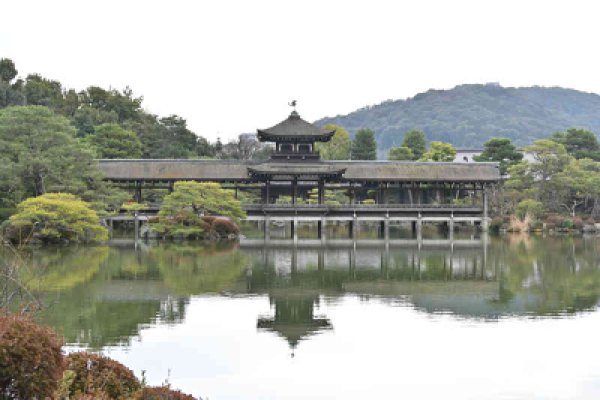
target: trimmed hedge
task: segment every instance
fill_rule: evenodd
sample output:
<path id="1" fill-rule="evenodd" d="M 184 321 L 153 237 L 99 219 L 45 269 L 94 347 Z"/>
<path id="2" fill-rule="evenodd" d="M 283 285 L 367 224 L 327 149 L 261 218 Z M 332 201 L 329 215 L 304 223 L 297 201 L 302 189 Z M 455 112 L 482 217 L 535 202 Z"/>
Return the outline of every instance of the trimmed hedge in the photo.
<path id="1" fill-rule="evenodd" d="M 197 400 L 196 398 L 190 395 L 182 393 L 181 391 L 171 389 L 168 387 L 165 386 L 161 387 L 146 387 L 141 390 L 134 396 L 132 400 Z"/>
<path id="2" fill-rule="evenodd" d="M 68 389 L 70 395 L 79 395 L 82 399 L 87 398 L 80 395 L 94 395 L 100 397 L 104 395 L 114 399 L 128 398 L 141 388 L 140 383 L 131 370 L 118 362 L 103 356 L 85 352 L 70 353 L 66 358 L 66 369 L 75 373 Z"/>
<path id="3" fill-rule="evenodd" d="M 37 399 L 52 398 L 64 370 L 63 356 L 61 348 L 63 341 L 52 329 L 38 325 L 29 318 L 16 315 L 0 315 L 0 398 L 19 399 Z"/>

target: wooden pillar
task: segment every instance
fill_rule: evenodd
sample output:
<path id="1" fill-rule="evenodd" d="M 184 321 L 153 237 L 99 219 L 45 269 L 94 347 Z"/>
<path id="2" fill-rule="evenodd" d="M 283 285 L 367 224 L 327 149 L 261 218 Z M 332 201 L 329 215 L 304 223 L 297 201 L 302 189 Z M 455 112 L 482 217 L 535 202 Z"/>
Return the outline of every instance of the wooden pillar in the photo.
<path id="1" fill-rule="evenodd" d="M 168 188 L 168 192 L 171 193 L 174 191 L 174 181 L 169 181 Z M 237 198 L 237 189 L 236 191 L 236 200 Z"/>
<path id="2" fill-rule="evenodd" d="M 481 226 L 482 230 L 482 231 L 487 232 L 488 230 L 489 223 L 488 218 L 488 199 L 487 192 L 483 184 L 482 185 L 483 209 L 483 218 Z"/>
<path id="3" fill-rule="evenodd" d="M 136 181 L 135 185 L 135 189 L 134 200 L 138 203 L 142 203 L 142 193 L 141 189 L 142 183 L 141 181 Z"/>
<path id="4" fill-rule="evenodd" d="M 294 178 L 292 181 L 292 204 L 294 205 L 296 204 L 297 190 L 297 178 Z"/>
<path id="5" fill-rule="evenodd" d="M 134 231 L 135 241 L 139 240 L 140 236 L 139 215 L 138 217 L 138 211 L 135 211 L 134 214 Z"/>
<path id="6" fill-rule="evenodd" d="M 354 223 L 353 221 L 349 221 L 348 224 L 348 232 L 349 238 L 353 238 Z"/>
<path id="7" fill-rule="evenodd" d="M 384 239 L 386 243 L 386 245 L 389 240 L 389 236 L 390 225 L 389 216 L 386 216 L 385 220 L 384 221 Z"/>
<path id="8" fill-rule="evenodd" d="M 267 241 L 270 239 L 270 218 L 267 214 L 263 222 L 264 238 L 264 240 Z"/>
<path id="9" fill-rule="evenodd" d="M 454 237 L 454 221 L 453 212 L 451 212 L 451 214 L 450 219 L 448 224 L 449 234 L 449 239 L 452 241 Z"/>
<path id="10" fill-rule="evenodd" d="M 422 240 L 422 217 L 420 212 L 419 212 L 417 221 L 416 226 L 417 239 L 420 243 Z"/>
<path id="11" fill-rule="evenodd" d="M 263 204 L 270 204 L 270 182 L 268 179 L 265 183 L 265 197 L 263 200 Z"/>
<path id="12" fill-rule="evenodd" d="M 353 228 L 352 231 L 352 238 L 355 242 L 358 238 L 359 228 L 358 221 L 356 215 L 354 215 L 354 218 L 352 224 Z"/>
<path id="13" fill-rule="evenodd" d="M 293 237 L 294 244 L 297 244 L 298 239 L 297 228 L 298 228 L 297 223 L 298 223 L 297 218 L 294 218 L 291 222 L 292 237 Z"/>
<path id="14" fill-rule="evenodd" d="M 234 197 L 237 201 L 238 197 L 238 187 L 237 183 L 238 182 L 234 183 Z"/>
<path id="15" fill-rule="evenodd" d="M 324 242 L 326 241 L 326 226 L 327 222 L 325 217 L 321 217 L 321 219 L 319 222 L 319 237 L 323 243 Z"/>
<path id="16" fill-rule="evenodd" d="M 318 184 L 318 204 L 324 204 L 324 196 L 325 194 L 324 181 L 323 179 L 319 179 Z"/>

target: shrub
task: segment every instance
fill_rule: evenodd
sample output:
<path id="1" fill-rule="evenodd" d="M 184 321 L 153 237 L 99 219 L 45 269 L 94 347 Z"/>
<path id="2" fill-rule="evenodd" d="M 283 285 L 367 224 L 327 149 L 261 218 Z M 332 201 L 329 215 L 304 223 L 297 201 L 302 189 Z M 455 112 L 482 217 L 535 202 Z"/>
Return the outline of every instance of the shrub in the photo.
<path id="1" fill-rule="evenodd" d="M 26 199 L 17 206 L 18 212 L 10 217 L 9 236 L 12 240 L 16 241 L 31 235 L 43 241 L 59 241 L 63 240 L 76 241 L 107 240 L 107 229 L 101 225 L 97 213 L 91 209 L 89 204 L 71 194 L 63 193 L 47 193 L 40 196 Z"/>
<path id="2" fill-rule="evenodd" d="M 148 387 L 144 388 L 136 393 L 132 400 L 197 400 L 196 398 L 190 395 L 182 393 L 181 391 L 171 389 L 168 387 L 165 386 L 161 387 Z"/>
<path id="3" fill-rule="evenodd" d="M 501 217 L 494 217 L 490 222 L 489 229 L 494 232 L 498 232 L 502 227 L 504 224 L 504 219 Z"/>
<path id="4" fill-rule="evenodd" d="M 100 397 L 106 394 L 109 398 L 116 399 L 131 397 L 141 387 L 140 383 L 131 370 L 119 363 L 106 357 L 86 352 L 78 352 L 67 355 L 66 370 L 73 371 L 75 375 L 68 390 L 70 396 L 92 395 Z"/>
<path id="5" fill-rule="evenodd" d="M 226 218 L 220 217 L 203 217 L 203 221 L 208 223 L 210 232 L 217 234 L 220 237 L 226 237 L 231 234 L 238 235 L 240 231 L 239 226 L 230 220 Z"/>
<path id="6" fill-rule="evenodd" d="M 563 220 L 560 226 L 561 228 L 568 229 L 573 229 L 575 225 L 573 221 L 574 220 L 568 219 L 564 219 L 566 220 Z"/>
<path id="7" fill-rule="evenodd" d="M 565 218 L 559 215 L 555 214 L 551 214 L 546 217 L 546 225 L 548 229 L 553 229 L 560 228 L 562 225 Z"/>
<path id="8" fill-rule="evenodd" d="M 526 199 L 519 202 L 516 208 L 516 214 L 518 218 L 522 221 L 525 219 L 526 215 L 530 215 L 534 219 L 539 219 L 542 214 L 543 214 L 544 210 L 544 206 L 541 202 L 531 199 Z"/>
<path id="9" fill-rule="evenodd" d="M 50 398 L 56 390 L 63 371 L 63 356 L 61 350 L 62 340 L 54 331 L 49 328 L 38 325 L 28 318 L 14 315 L 0 315 L 0 398 L 19 399 Z"/>
<path id="10" fill-rule="evenodd" d="M 578 216 L 572 218 L 573 226 L 576 229 L 581 230 L 583 227 L 584 223 L 582 218 Z"/>

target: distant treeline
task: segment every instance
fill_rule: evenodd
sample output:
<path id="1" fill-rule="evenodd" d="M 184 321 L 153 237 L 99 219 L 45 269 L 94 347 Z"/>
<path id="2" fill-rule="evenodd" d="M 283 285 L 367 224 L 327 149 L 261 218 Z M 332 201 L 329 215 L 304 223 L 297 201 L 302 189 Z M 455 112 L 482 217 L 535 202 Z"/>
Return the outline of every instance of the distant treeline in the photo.
<path id="1" fill-rule="evenodd" d="M 79 92 L 65 87 L 59 81 L 46 78 L 38 74 L 31 74 L 21 78 L 13 61 L 9 59 L 0 59 L 0 109 L 12 106 L 45 106 L 56 114 L 66 117 L 76 130 L 76 136 L 89 142 L 96 151 L 99 158 L 212 158 L 216 157 L 231 158 L 265 158 L 269 150 L 251 140 L 244 139 L 244 136 L 224 145 L 218 139 L 214 144 L 190 130 L 185 119 L 177 115 L 162 117 L 146 112 L 142 107 L 143 97 L 134 95 L 133 91 L 128 87 L 123 90 L 109 89 L 93 86 Z M 110 148 L 119 142 L 122 144 L 118 149 Z"/>
<path id="2" fill-rule="evenodd" d="M 523 146 L 567 128 L 578 127 L 600 133 L 600 95 L 556 87 L 550 88 L 538 87 L 506 88 L 493 84 L 487 85 L 462 85 L 449 90 L 431 90 L 406 100 L 387 101 L 380 104 L 363 108 L 349 114 L 318 120 L 317 125 L 334 124 L 345 127 L 352 137 L 360 128 L 369 128 L 375 131 L 380 158 L 387 153 L 387 149 L 401 144 L 405 132 L 416 128 L 426 132 L 429 140 L 448 142 L 459 148 L 481 148 L 486 141 L 493 137 L 507 137 L 518 146 Z"/>

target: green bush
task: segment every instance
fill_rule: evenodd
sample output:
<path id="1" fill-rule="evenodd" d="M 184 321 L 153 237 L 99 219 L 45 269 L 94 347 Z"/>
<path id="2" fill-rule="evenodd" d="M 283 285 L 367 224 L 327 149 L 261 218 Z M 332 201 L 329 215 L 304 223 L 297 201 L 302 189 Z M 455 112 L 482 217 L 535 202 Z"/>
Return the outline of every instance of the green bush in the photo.
<path id="1" fill-rule="evenodd" d="M 197 400 L 196 398 L 190 395 L 185 394 L 180 391 L 171 389 L 168 387 L 164 386 L 162 387 L 146 387 L 136 393 L 132 400 Z"/>
<path id="2" fill-rule="evenodd" d="M 15 315 L 0 315 L 0 398 L 17 399 L 38 399 L 51 398 L 57 387 L 63 371 L 63 356 L 61 350 L 62 340 L 49 328 L 38 325 L 29 318 Z"/>
<path id="3" fill-rule="evenodd" d="M 94 395 L 100 398 L 105 395 L 113 399 L 129 398 L 137 391 L 141 388 L 140 383 L 131 370 L 119 363 L 106 357 L 86 352 L 79 352 L 70 354 L 66 358 L 66 370 L 73 371 L 74 376 L 69 386 L 68 391 L 68 396 Z"/>
<path id="4" fill-rule="evenodd" d="M 566 219 L 564 220 L 563 220 L 560 226 L 561 228 L 568 229 L 573 229 L 575 226 L 574 221 L 570 219 Z"/>
<path id="5" fill-rule="evenodd" d="M 544 211 L 544 206 L 541 202 L 531 199 L 526 199 L 519 202 L 516 208 L 516 215 L 522 222 L 528 214 L 532 219 L 539 219 L 542 215 Z"/>

